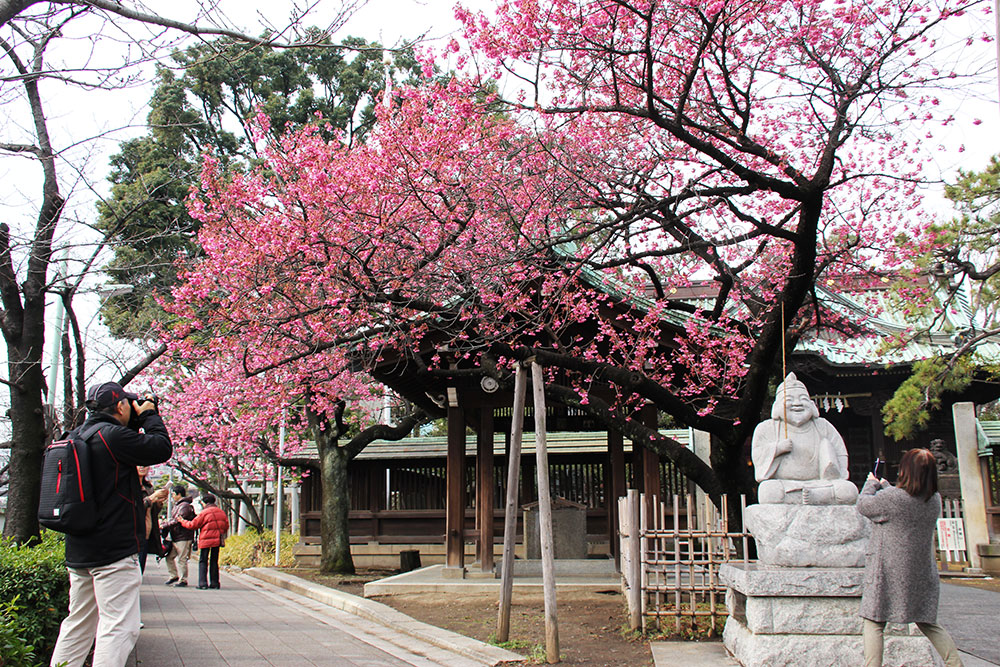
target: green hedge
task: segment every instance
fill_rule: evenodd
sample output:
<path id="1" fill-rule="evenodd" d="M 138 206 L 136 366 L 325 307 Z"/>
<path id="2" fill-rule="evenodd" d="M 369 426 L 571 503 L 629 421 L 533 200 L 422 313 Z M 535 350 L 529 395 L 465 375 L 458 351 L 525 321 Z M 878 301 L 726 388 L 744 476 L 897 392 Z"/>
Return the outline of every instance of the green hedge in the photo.
<path id="1" fill-rule="evenodd" d="M 31 648 L 36 657 L 44 658 L 50 654 L 58 635 L 59 626 L 68 609 L 69 583 L 64 561 L 64 544 L 62 535 L 44 530 L 41 542 L 30 546 L 20 546 L 8 541 L 0 541 L 0 600 L 9 603 L 0 607 L 0 634 L 3 652 L 13 655 L 25 647 Z M 7 660 L 0 660 L 2 665 L 31 665 L 36 663 L 26 658 L 21 662 Z M 18 638 L 22 645 L 19 650 L 10 637 Z"/>

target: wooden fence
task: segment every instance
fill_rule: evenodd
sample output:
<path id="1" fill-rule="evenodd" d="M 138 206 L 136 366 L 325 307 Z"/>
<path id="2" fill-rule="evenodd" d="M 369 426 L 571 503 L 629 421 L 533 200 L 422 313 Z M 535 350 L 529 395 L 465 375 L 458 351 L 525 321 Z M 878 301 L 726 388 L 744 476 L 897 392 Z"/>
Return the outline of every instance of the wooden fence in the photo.
<path id="1" fill-rule="evenodd" d="M 623 586 L 628 603 L 631 628 L 645 630 L 651 625 L 662 631 L 681 634 L 685 627 L 704 626 L 701 630 L 713 635 L 726 615 L 725 589 L 718 580 L 719 566 L 730 561 L 747 562 L 750 533 L 729 530 L 728 521 L 729 498 L 723 497 L 721 509 L 708 502 L 697 507 L 692 496 L 672 496 L 668 502 L 647 503 L 644 494 L 631 490 L 619 502 Z M 741 513 L 745 507 L 745 496 L 738 500 Z"/>

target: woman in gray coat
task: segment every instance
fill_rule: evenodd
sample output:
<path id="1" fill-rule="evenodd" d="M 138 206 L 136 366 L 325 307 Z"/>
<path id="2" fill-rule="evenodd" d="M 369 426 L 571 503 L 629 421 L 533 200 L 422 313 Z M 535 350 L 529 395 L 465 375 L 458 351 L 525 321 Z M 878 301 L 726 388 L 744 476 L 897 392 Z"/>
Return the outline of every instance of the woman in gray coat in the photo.
<path id="1" fill-rule="evenodd" d="M 948 667 L 962 666 L 956 646 L 946 630 L 936 624 L 939 594 L 939 583 L 933 544 L 936 521 L 941 511 L 936 460 L 928 449 L 910 449 L 902 458 L 896 487 L 870 473 L 857 502 L 857 510 L 873 522 L 873 529 L 868 548 L 860 615 L 863 619 L 865 667 L 881 667 L 883 651 L 883 633 L 886 622 L 915 623 L 942 657 Z"/>

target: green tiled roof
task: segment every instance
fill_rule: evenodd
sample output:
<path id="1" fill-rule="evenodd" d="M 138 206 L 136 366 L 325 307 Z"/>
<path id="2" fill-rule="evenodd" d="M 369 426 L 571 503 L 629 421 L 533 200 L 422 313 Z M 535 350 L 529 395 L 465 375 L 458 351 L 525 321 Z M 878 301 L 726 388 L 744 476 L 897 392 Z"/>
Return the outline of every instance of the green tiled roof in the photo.
<path id="1" fill-rule="evenodd" d="M 418 436 L 395 441 L 377 440 L 368 445 L 356 458 L 360 460 L 413 459 L 445 459 L 447 452 L 447 436 Z M 607 435 L 603 432 L 553 432 L 547 434 L 546 442 L 547 450 L 550 455 L 603 453 L 607 451 Z M 691 429 L 660 430 L 663 435 L 673 438 L 688 448 L 693 447 L 693 438 Z M 522 456 L 535 454 L 534 433 L 525 431 L 522 442 Z M 494 435 L 494 455 L 502 457 L 505 453 L 505 437 L 502 432 Z M 476 435 L 466 434 L 466 456 L 476 456 Z M 295 456 L 318 458 L 315 446 L 311 443 Z M 624 451 L 632 451 L 632 441 L 624 439 Z"/>

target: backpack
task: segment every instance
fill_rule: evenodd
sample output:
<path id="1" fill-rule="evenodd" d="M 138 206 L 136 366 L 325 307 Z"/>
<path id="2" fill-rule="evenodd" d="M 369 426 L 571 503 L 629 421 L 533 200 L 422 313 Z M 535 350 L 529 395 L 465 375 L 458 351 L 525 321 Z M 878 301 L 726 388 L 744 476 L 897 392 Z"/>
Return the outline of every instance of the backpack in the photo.
<path id="1" fill-rule="evenodd" d="M 64 435 L 62 439 L 52 442 L 44 451 L 38 519 L 42 526 L 60 532 L 75 535 L 89 532 L 96 528 L 98 509 L 93 487 L 89 445 L 87 441 L 105 424 L 99 423 L 81 432 L 75 429 Z"/>

